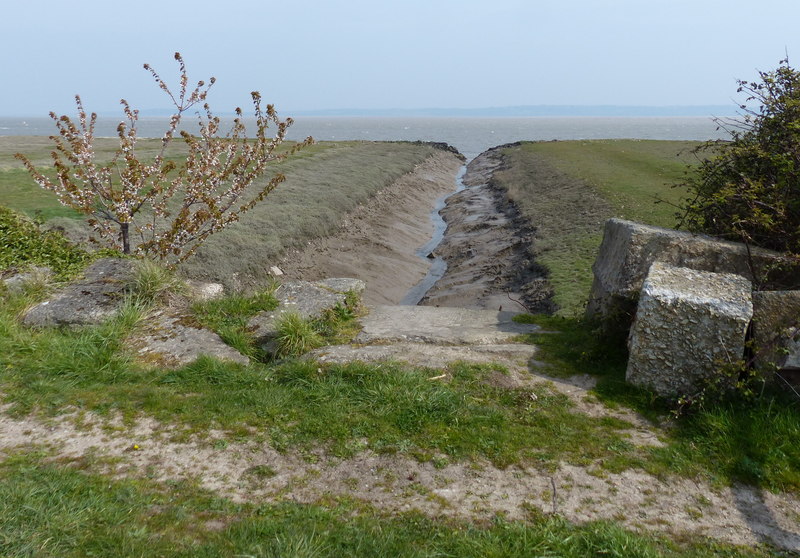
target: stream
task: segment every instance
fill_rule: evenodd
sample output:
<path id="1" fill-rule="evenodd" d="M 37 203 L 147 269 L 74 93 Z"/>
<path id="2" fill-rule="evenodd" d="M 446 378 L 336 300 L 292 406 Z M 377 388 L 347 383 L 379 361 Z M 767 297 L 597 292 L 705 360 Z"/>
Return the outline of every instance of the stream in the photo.
<path id="1" fill-rule="evenodd" d="M 449 198 L 467 188 L 462 181 L 467 170 L 466 163 L 459 171 L 455 181 L 456 185 L 455 191 L 438 198 L 430 215 L 434 228 L 431 240 L 416 250 L 416 256 L 430 262 L 430 267 L 426 276 L 418 283 L 408 291 L 401 301 L 399 305 L 418 305 L 435 283 L 443 277 L 447 269 L 447 264 L 443 258 L 434 254 L 435 249 L 440 245 L 445 235 L 447 224 L 441 214 L 446 205 Z"/>

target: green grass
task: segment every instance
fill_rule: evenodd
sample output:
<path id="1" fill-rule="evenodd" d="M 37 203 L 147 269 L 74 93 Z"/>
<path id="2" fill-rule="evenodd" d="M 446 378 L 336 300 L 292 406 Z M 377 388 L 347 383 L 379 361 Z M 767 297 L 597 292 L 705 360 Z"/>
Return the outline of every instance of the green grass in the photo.
<path id="1" fill-rule="evenodd" d="M 51 330 L 31 331 L 17 325 L 16 314 L 27 302 L 13 297 L 0 304 L 0 387 L 12 412 L 56 414 L 69 407 L 103 414 L 112 410 L 131 418 L 142 412 L 167 423 L 185 425 L 190 432 L 218 428 L 235 437 L 255 428 L 280 450 L 326 446 L 336 455 L 351 455 L 366 448 L 385 453 L 401 452 L 428 460 L 438 453 L 452 459 L 487 458 L 501 466 L 524 461 L 554 468 L 559 461 L 585 464 L 608 453 L 608 448 L 623 440 L 626 424 L 615 420 L 595 420 L 574 411 L 568 399 L 544 387 L 531 391 L 494 388 L 485 379 L 495 372 L 489 367 L 464 366 L 455 370 L 450 383 L 430 382 L 431 371 L 361 365 L 321 366 L 313 362 L 292 361 L 272 366 L 256 364 L 246 367 L 205 358 L 175 371 L 137 367 L 124 353 L 124 338 L 136 322 L 127 316 L 80 332 Z"/>
<path id="2" fill-rule="evenodd" d="M 240 293 L 232 293 L 223 297 L 193 304 L 191 308 L 193 315 L 200 326 L 214 331 L 228 344 L 249 357 L 261 360 L 265 357 L 255 345 L 247 328 L 248 320 L 260 312 L 277 308 L 278 302 L 274 295 L 274 288 L 270 288 L 259 290 L 247 295 Z"/>
<path id="3" fill-rule="evenodd" d="M 482 525 L 464 521 L 429 518 L 419 513 L 388 514 L 344 499 L 311 505 L 288 503 L 264 504 L 237 504 L 202 491 L 186 482 L 160 484 L 146 480 L 115 480 L 90 472 L 93 465 L 84 460 L 70 463 L 47 461 L 44 454 L 29 453 L 5 457 L 0 465 L 0 554 L 12 558 L 128 557 L 203 558 L 238 556 L 245 557 L 364 557 L 387 556 L 422 557 L 447 556 L 470 557 L 528 557 L 532 556 L 645 558 L 672 557 L 758 557 L 771 555 L 766 549 L 738 550 L 729 546 L 703 540 L 676 543 L 650 535 L 633 534 L 609 522 L 591 522 L 577 526 L 559 517 L 532 513 L 528 521 L 509 521 L 499 517 Z"/>
<path id="4" fill-rule="evenodd" d="M 535 250 L 537 261 L 548 269 L 560 315 L 569 316 L 581 313 L 588 296 L 592 278 L 591 267 L 601 240 L 604 221 L 613 216 L 668 227 L 675 225 L 675 207 L 683 193 L 670 185 L 681 180 L 686 165 L 695 159 L 688 151 L 696 142 L 626 140 L 578 141 L 525 143 L 503 150 L 509 165 L 494 175 L 497 183 L 508 191 L 508 195 L 537 229 Z M 656 204 L 658 198 L 666 201 Z"/>
<path id="5" fill-rule="evenodd" d="M 666 447 L 646 450 L 646 456 L 630 456 L 625 466 L 637 466 L 659 476 L 674 474 L 689 477 L 704 477 L 717 484 L 728 485 L 738 482 L 759 486 L 774 491 L 798 491 L 800 487 L 800 406 L 786 395 L 766 390 L 754 399 L 732 396 L 708 403 L 691 413 L 671 421 L 672 427 L 662 432 Z M 625 383 L 626 355 L 620 339 L 609 339 L 601 336 L 592 324 L 576 318 L 529 316 L 519 318 L 541 325 L 546 331 L 558 331 L 559 334 L 535 334 L 529 338 L 540 350 L 538 358 L 548 363 L 547 374 L 564 377 L 587 373 L 599 378 L 594 394 L 607 405 L 628 407 L 659 423 L 670 419 L 670 402 L 655 398 L 652 393 Z"/>

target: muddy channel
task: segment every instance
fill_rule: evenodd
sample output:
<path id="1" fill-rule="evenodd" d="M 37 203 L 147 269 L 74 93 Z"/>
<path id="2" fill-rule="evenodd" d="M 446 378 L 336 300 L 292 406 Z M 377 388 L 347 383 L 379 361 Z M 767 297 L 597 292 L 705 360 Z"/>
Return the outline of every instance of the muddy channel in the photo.
<path id="1" fill-rule="evenodd" d="M 494 148 L 478 156 L 466 165 L 453 153 L 441 151 L 377 195 L 346 218 L 337 234 L 308 243 L 306 248 L 289 254 L 280 264 L 288 278 L 309 280 L 347 276 L 365 280 L 368 285 L 363 300 L 368 304 L 404 304 L 540 312 L 550 312 L 554 310 L 545 271 L 533 261 L 534 230 L 521 216 L 502 190 L 493 183 L 493 173 L 504 165 L 501 148 Z"/>

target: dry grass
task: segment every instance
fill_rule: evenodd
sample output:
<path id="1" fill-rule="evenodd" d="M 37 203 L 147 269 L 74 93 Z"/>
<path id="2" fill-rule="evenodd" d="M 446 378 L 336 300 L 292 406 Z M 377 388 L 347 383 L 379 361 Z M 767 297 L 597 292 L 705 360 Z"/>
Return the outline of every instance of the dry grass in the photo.
<path id="1" fill-rule="evenodd" d="M 339 142 L 324 142 L 300 151 L 290 159 L 275 166 L 276 170 L 285 174 L 288 179 L 260 205 L 244 216 L 240 222 L 210 238 L 202 249 L 179 269 L 182 275 L 221 282 L 232 288 L 246 288 L 264 285 L 269 268 L 288 250 L 301 247 L 311 239 L 330 234 L 337 228 L 346 214 L 393 181 L 407 173 L 433 153 L 434 147 L 407 143 Z M 78 214 L 60 205 L 52 194 L 38 188 L 13 157 L 14 152 L 23 152 L 37 165 L 45 166 L 49 161 L 50 139 L 42 137 L 0 137 L 0 197 L 5 205 L 32 215 L 38 214 L 52 225 L 64 229 L 71 238 L 86 237 L 86 232 Z M 98 161 L 112 157 L 116 142 L 112 139 L 97 139 Z M 141 140 L 140 157 L 154 155 L 160 142 L 156 140 Z M 182 147 L 178 146 L 169 156 L 178 157 Z"/>

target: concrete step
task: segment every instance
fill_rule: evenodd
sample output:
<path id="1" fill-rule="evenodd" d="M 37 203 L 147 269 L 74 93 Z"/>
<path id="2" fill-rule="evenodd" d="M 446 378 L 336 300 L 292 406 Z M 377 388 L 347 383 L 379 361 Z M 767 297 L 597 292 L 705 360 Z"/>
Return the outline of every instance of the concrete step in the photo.
<path id="1" fill-rule="evenodd" d="M 517 323 L 511 320 L 518 313 L 505 311 L 477 310 L 460 308 L 417 306 L 395 306 L 381 305 L 370 308 L 369 314 L 361 319 L 363 329 L 354 342 L 361 344 L 396 342 L 413 342 L 446 345 L 474 345 L 503 343 L 515 336 L 540 330 L 537 325 Z"/>

